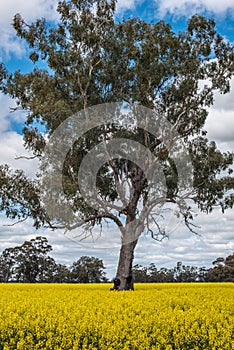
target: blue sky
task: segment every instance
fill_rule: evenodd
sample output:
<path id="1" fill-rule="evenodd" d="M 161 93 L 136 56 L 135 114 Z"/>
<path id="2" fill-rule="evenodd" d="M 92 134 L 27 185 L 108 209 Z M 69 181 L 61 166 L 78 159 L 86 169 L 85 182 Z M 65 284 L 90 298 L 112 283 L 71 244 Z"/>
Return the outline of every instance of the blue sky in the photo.
<path id="1" fill-rule="evenodd" d="M 193 264 L 199 266 L 209 266 L 216 257 L 230 255 L 234 250 L 234 218 L 233 211 L 229 210 L 223 216 L 219 211 L 215 211 L 209 216 L 198 214 L 194 222 L 200 226 L 200 236 L 196 236 L 187 231 L 182 225 L 174 227 L 169 239 L 161 243 L 155 242 L 146 237 L 142 237 L 135 254 L 135 262 L 144 265 L 154 262 L 159 267 L 164 266 L 171 267 L 175 265 L 177 261 L 182 261 L 186 264 Z M 136 16 L 149 21 L 157 21 L 163 19 L 171 24 L 175 31 L 183 30 L 190 16 L 196 13 L 215 19 L 218 31 L 230 41 L 234 41 L 234 0 L 224 0 L 219 2 L 211 0 L 165 0 L 153 1 L 131 0 L 118 0 L 117 18 Z M 109 277 L 113 276 L 117 261 L 119 248 L 117 232 L 110 240 L 108 234 L 94 244 L 88 243 L 83 243 L 65 236 L 62 232 L 37 231 L 33 229 L 30 221 L 7 227 L 11 222 L 1 215 L 0 228 L 0 253 L 5 247 L 13 246 L 38 235 L 43 235 L 47 236 L 54 249 L 53 254 L 57 261 L 64 263 L 68 265 L 83 255 L 92 255 L 103 259 Z M 28 71 L 33 67 L 26 59 L 26 49 L 23 42 L 16 38 L 11 25 L 12 19 L 15 13 L 20 13 L 29 22 L 34 20 L 38 17 L 44 17 L 51 21 L 56 21 L 56 0 L 9 0 L 0 4 L 0 61 L 4 62 L 9 70 L 19 69 L 24 72 Z M 9 163 L 14 168 L 23 168 L 29 176 L 34 176 L 37 168 L 37 161 L 15 160 L 16 156 L 25 155 L 21 133 L 21 128 L 25 118 L 23 113 L 9 113 L 10 108 L 16 103 L 0 93 L 0 163 Z M 215 94 L 215 105 L 211 108 L 207 123 L 208 136 L 215 141 L 222 150 L 234 150 L 234 78 L 230 94 L 223 96 Z"/>

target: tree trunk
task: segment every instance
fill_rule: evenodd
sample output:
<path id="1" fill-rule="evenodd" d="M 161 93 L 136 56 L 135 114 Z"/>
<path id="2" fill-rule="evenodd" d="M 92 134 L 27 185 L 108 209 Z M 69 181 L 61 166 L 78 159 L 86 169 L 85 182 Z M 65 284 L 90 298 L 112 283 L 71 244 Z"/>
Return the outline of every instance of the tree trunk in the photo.
<path id="1" fill-rule="evenodd" d="M 134 257 L 134 250 L 136 246 L 138 240 L 125 244 L 122 244 L 120 251 L 119 259 L 116 277 L 114 281 L 114 288 L 111 289 L 113 290 L 134 290 L 134 285 L 132 273 L 132 265 Z"/>

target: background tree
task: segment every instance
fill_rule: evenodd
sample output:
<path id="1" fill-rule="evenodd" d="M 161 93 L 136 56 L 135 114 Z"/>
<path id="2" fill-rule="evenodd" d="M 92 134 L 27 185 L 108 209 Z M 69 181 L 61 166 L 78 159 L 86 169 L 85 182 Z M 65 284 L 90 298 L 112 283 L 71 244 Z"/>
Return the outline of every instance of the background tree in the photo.
<path id="1" fill-rule="evenodd" d="M 103 262 L 102 260 L 94 257 L 82 256 L 82 257 L 72 264 L 70 271 L 71 273 L 71 281 L 74 283 L 97 283 L 104 282 L 106 281 Z"/>
<path id="2" fill-rule="evenodd" d="M 56 261 L 47 254 L 52 250 L 52 245 L 49 245 L 46 237 L 37 237 L 29 241 L 25 241 L 22 245 L 5 249 L 0 256 L 0 282 L 11 282 L 36 283 L 95 283 L 108 282 L 104 270 L 105 268 L 102 260 L 94 257 L 83 256 L 69 267 L 65 265 L 56 263 Z"/>
<path id="3" fill-rule="evenodd" d="M 214 141 L 209 143 L 204 126 L 208 114 L 207 109 L 213 102 L 213 93 L 217 90 L 224 94 L 230 90 L 229 82 L 233 74 L 234 62 L 233 45 L 224 39 L 216 32 L 214 21 L 195 15 L 188 22 L 187 31 L 176 34 L 172 31 L 171 26 L 163 22 L 149 24 L 137 18 L 126 20 L 119 23 L 114 23 L 115 1 L 68 0 L 58 2 L 58 13 L 60 18 L 57 24 L 51 26 L 43 19 L 38 19 L 35 23 L 27 24 L 19 14 L 14 17 L 14 27 L 18 36 L 26 41 L 30 50 L 29 59 L 36 65 L 32 72 L 23 75 L 19 70 L 10 75 L 2 65 L 0 70 L 1 90 L 17 100 L 18 108 L 27 111 L 27 119 L 23 130 L 26 149 L 30 149 L 39 160 L 43 155 L 47 139 L 66 118 L 81 110 L 88 114 L 88 107 L 101 103 L 118 102 L 132 106 L 136 103 L 160 112 L 172 124 L 172 129 L 177 131 L 190 153 L 193 169 L 193 190 L 181 197 L 179 193 L 178 171 L 168 149 L 163 142 L 133 124 L 126 130 L 113 124 L 99 127 L 85 134 L 75 142 L 65 160 L 63 170 L 63 181 L 64 195 L 55 199 L 62 206 L 65 195 L 72 207 L 73 214 L 80 219 L 78 223 L 71 220 L 63 220 L 63 213 L 49 218 L 41 196 L 41 189 L 38 180 L 30 180 L 20 171 L 13 172 L 6 164 L 0 167 L 0 207 L 9 218 L 20 219 L 33 218 L 35 227 L 45 226 L 52 228 L 60 227 L 69 230 L 83 226 L 86 235 L 90 233 L 94 226 L 103 224 L 106 219 L 111 220 L 119 229 L 123 239 L 116 276 L 120 282 L 119 289 L 128 289 L 127 280 L 131 275 L 134 250 L 143 231 L 147 232 L 155 239 L 161 239 L 167 235 L 160 223 L 161 214 L 144 206 L 150 192 L 149 184 L 141 167 L 125 158 L 108 161 L 97 174 L 98 200 L 102 203 L 108 201 L 110 205 L 93 208 L 83 201 L 78 182 L 78 170 L 83 158 L 97 144 L 104 141 L 106 146 L 111 139 L 121 137 L 142 143 L 157 159 L 163 170 L 167 189 L 163 202 L 178 205 L 177 213 L 183 218 L 186 225 L 193 231 L 191 206 L 183 199 L 188 199 L 195 203 L 201 211 L 209 213 L 215 206 L 220 206 L 222 211 L 233 206 L 233 192 L 234 182 L 231 176 L 233 159 L 233 154 L 219 152 Z M 136 229 L 134 240 L 129 239 L 127 227 L 137 220 L 139 224 Z M 127 184 L 130 198 L 120 198 L 121 183 Z M 41 176 L 51 168 L 50 160 L 41 167 Z M 123 210 L 118 210 L 118 202 L 129 203 Z M 161 203 L 158 198 L 151 205 L 152 209 Z M 46 135 L 41 132 L 38 123 L 46 128 Z M 39 68 L 42 61 L 45 68 Z M 121 118 L 120 111 L 115 114 Z"/>
<path id="4" fill-rule="evenodd" d="M 10 279 L 18 282 L 25 282 L 32 283 L 36 282 L 43 281 L 43 276 L 50 267 L 53 259 L 47 256 L 48 252 L 52 251 L 52 248 L 45 237 L 37 237 L 29 241 L 25 241 L 22 245 L 12 248 L 8 248 L 4 250 L 0 257 L 1 265 L 1 273 L 3 277 L 3 281 L 7 283 Z"/>
<path id="5" fill-rule="evenodd" d="M 4 282 L 4 283 L 8 282 L 11 278 L 13 274 L 15 262 L 15 258 L 14 251 L 12 248 L 8 248 L 4 250 L 0 257 L 0 282 Z"/>
<path id="6" fill-rule="evenodd" d="M 227 270 L 227 273 L 229 281 L 233 281 L 234 283 L 234 253 L 232 254 L 227 257 L 226 256 L 225 262 L 225 266 Z"/>
<path id="7" fill-rule="evenodd" d="M 46 280 L 47 281 L 54 283 L 70 283 L 71 281 L 71 275 L 70 270 L 67 266 L 63 264 L 59 264 L 55 263 L 53 266 L 52 273 L 52 279 L 50 275 L 49 275 Z"/>
<path id="8" fill-rule="evenodd" d="M 212 263 L 213 267 L 207 270 L 206 281 L 217 282 L 233 282 L 234 280 L 234 253 L 225 258 L 221 257 L 219 257 Z"/>
<path id="9" fill-rule="evenodd" d="M 149 282 L 149 278 L 148 271 L 147 267 L 143 267 L 142 265 L 137 264 L 135 265 L 134 265 L 132 269 L 132 273 L 134 280 L 134 282 L 140 282 L 142 283 Z"/>

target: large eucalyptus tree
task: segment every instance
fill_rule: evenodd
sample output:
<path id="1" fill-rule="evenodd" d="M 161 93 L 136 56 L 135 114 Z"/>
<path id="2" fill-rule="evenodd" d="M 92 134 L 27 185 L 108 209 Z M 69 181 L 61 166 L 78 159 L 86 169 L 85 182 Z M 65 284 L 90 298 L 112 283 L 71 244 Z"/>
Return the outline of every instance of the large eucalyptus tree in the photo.
<path id="1" fill-rule="evenodd" d="M 233 206 L 233 197 L 234 180 L 232 175 L 233 154 L 219 152 L 215 143 L 208 140 L 204 126 L 208 113 L 208 108 L 213 104 L 213 92 L 228 93 L 234 68 L 233 46 L 216 32 L 214 21 L 195 15 L 188 22 L 187 30 L 179 33 L 173 32 L 171 26 L 162 21 L 155 23 L 148 23 L 138 17 L 119 22 L 115 20 L 116 0 L 67 0 L 58 2 L 59 21 L 55 24 L 40 19 L 28 25 L 18 13 L 14 18 L 14 27 L 18 36 L 27 42 L 29 57 L 35 67 L 31 72 L 23 74 L 19 70 L 11 74 L 2 65 L 0 71 L 1 91 L 17 100 L 18 109 L 26 110 L 27 116 L 23 130 L 25 148 L 32 151 L 42 165 L 37 179 L 28 179 L 21 170 L 14 172 L 6 165 L 0 165 L 0 208 L 10 218 L 18 220 L 33 218 L 35 227 L 62 228 L 67 231 L 83 228 L 83 238 L 92 233 L 97 225 L 103 226 L 106 220 L 112 221 L 120 231 L 122 240 L 116 277 L 116 290 L 132 288 L 131 274 L 134 250 L 141 234 L 146 231 L 155 239 L 161 239 L 168 234 L 162 225 L 163 207 L 175 205 L 174 212 L 183 219 L 188 228 L 193 231 L 191 202 L 195 203 L 201 211 L 209 213 L 214 206 L 220 206 L 222 210 Z M 41 124 L 46 131 L 42 132 Z"/>

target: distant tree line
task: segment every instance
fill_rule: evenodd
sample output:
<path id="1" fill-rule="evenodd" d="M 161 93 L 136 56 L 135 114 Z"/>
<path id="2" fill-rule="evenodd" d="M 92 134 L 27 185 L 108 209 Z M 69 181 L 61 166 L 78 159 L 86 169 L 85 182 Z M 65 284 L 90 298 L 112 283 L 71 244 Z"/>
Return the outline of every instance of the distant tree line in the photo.
<path id="1" fill-rule="evenodd" d="M 13 248 L 6 248 L 0 256 L 0 282 L 43 283 L 99 283 L 108 282 L 105 272 L 105 268 L 102 260 L 94 257 L 83 256 L 76 261 L 69 267 L 65 265 L 56 263 L 54 259 L 47 254 L 52 251 L 52 247 L 48 242 L 47 238 L 39 236 Z M 182 262 L 178 262 L 174 268 L 157 268 L 153 262 L 147 267 L 138 264 L 133 266 L 133 277 L 135 282 L 223 282 L 234 281 L 234 253 L 225 258 L 219 257 L 213 263 L 211 268 L 188 266 L 184 265 Z"/>
<path id="2" fill-rule="evenodd" d="M 69 267 L 65 265 L 56 263 L 54 259 L 47 254 L 52 250 L 52 246 L 48 244 L 47 238 L 43 237 L 37 237 L 29 241 L 25 241 L 22 245 L 11 248 L 6 248 L 0 256 L 0 282 L 42 283 L 96 283 L 107 282 L 107 278 L 105 276 L 103 261 L 100 259 L 93 257 L 83 256 L 75 262 Z"/>
<path id="3" fill-rule="evenodd" d="M 234 253 L 226 258 L 219 257 L 211 264 L 214 265 L 210 268 L 191 266 L 186 266 L 181 262 L 177 262 L 176 266 L 172 268 L 162 268 L 158 269 L 154 263 L 151 263 L 148 267 L 144 267 L 141 265 L 135 265 L 133 268 L 133 274 L 135 282 L 230 282 L 228 281 L 234 282 Z"/>

